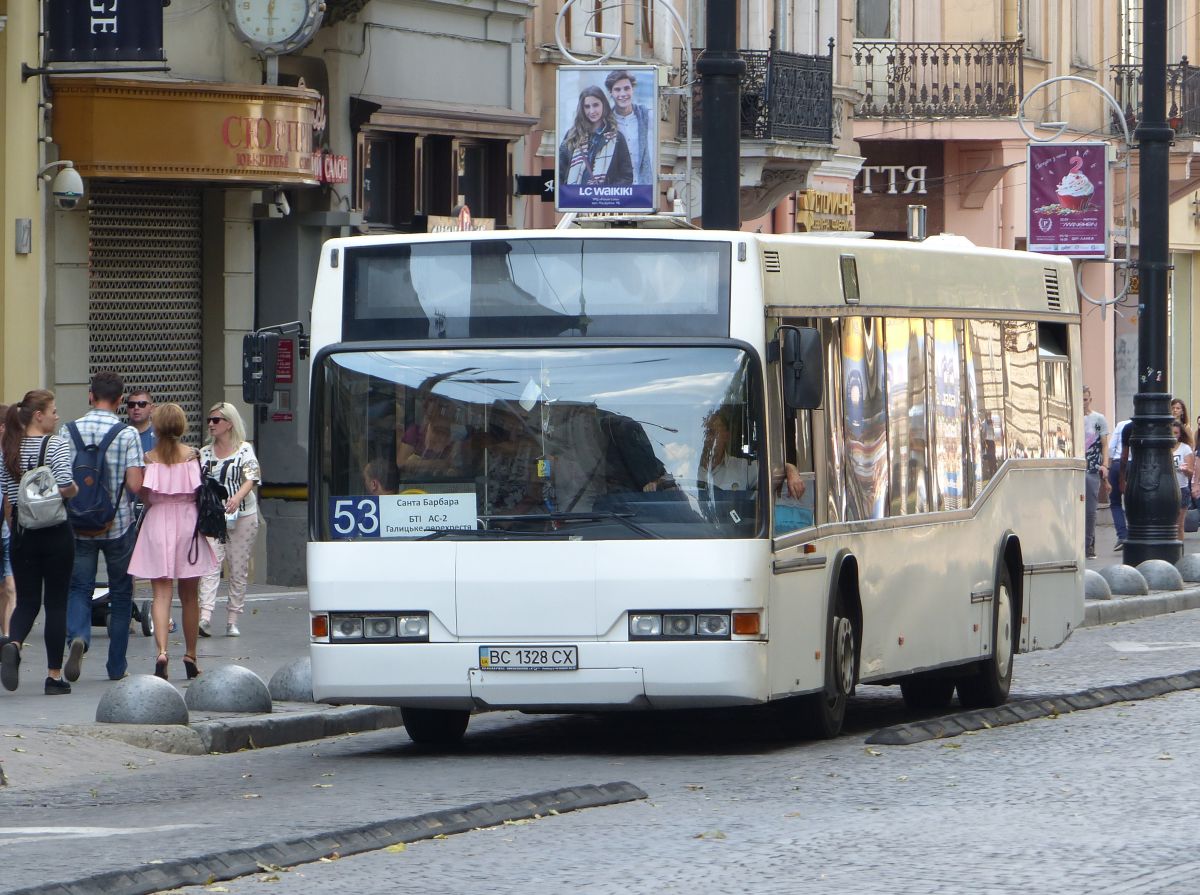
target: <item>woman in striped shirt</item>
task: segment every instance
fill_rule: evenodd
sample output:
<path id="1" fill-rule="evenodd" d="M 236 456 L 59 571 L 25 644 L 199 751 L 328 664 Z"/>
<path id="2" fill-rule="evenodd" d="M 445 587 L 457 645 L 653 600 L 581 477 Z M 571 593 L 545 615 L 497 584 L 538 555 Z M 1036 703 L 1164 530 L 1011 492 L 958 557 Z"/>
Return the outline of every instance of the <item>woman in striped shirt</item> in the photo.
<path id="1" fill-rule="evenodd" d="M 43 691 L 48 695 L 71 693 L 70 683 L 62 679 L 63 653 L 65 644 L 67 597 L 74 556 L 74 536 L 69 522 L 30 531 L 17 526 L 16 506 L 20 481 L 25 472 L 37 465 L 46 440 L 45 462 L 51 469 L 64 501 L 79 491 L 72 478 L 69 447 L 65 440 L 53 434 L 59 421 L 53 392 L 45 390 L 28 391 L 21 402 L 9 408 L 1 441 L 3 462 L 0 466 L 0 489 L 3 493 L 3 510 L 12 530 L 12 559 L 17 593 L 16 608 L 9 627 L 10 640 L 0 647 L 0 681 L 6 690 L 17 690 L 22 649 L 40 609 L 45 606 L 44 635 L 48 672 Z"/>

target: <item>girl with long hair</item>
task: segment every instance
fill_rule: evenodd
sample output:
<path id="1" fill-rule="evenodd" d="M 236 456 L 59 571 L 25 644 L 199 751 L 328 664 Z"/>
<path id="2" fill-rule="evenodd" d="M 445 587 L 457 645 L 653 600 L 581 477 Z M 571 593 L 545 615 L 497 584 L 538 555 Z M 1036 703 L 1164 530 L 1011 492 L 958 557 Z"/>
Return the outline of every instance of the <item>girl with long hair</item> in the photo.
<path id="1" fill-rule="evenodd" d="M 1173 452 L 1173 458 L 1181 500 L 1177 520 L 1179 541 L 1184 540 L 1186 514 L 1190 501 L 1191 482 L 1195 459 L 1190 437 L 1184 422 L 1177 418 L 1172 424 L 1172 429 L 1177 442 Z"/>
<path id="2" fill-rule="evenodd" d="M 209 540 L 217 558 L 217 566 L 202 580 L 200 592 L 200 636 L 211 636 L 211 618 L 215 608 L 222 561 L 228 561 L 229 571 L 226 636 L 240 636 L 238 622 L 243 611 L 251 557 L 259 525 L 259 518 L 255 488 L 261 481 L 260 467 L 252 445 L 245 440 L 245 427 L 239 412 L 231 403 L 222 402 L 213 405 L 208 414 L 207 421 L 210 440 L 200 451 L 200 459 L 206 473 L 225 486 L 228 498 L 225 506 L 228 530 L 227 544 Z"/>
<path id="3" fill-rule="evenodd" d="M 157 654 L 154 674 L 167 680 L 169 620 L 173 585 L 177 580 L 186 652 L 182 659 L 187 678 L 192 679 L 199 675 L 196 649 L 200 616 L 198 594 L 200 576 L 219 565 L 206 538 L 198 535 L 196 493 L 201 483 L 201 470 L 195 451 L 180 442 L 187 429 L 186 414 L 178 404 L 168 403 L 156 407 L 151 416 L 157 443 L 147 455 L 142 494 L 146 508 L 129 566 L 131 575 L 150 580 L 153 594 L 152 615 Z"/>
<path id="4" fill-rule="evenodd" d="M 581 91 L 573 125 L 568 131 L 560 146 L 559 157 L 559 175 L 563 183 L 571 185 L 630 185 L 633 181 L 632 163 L 627 144 L 619 129 L 606 93 L 599 86 L 588 86 Z"/>
<path id="5" fill-rule="evenodd" d="M 8 408 L 0 444 L 3 455 L 0 476 L 4 514 L 12 533 L 11 549 L 16 589 L 16 606 L 8 632 L 8 639 L 0 649 L 0 683 L 9 691 L 17 690 L 22 650 L 40 609 L 45 608 L 44 639 L 47 658 L 47 676 L 43 687 L 46 695 L 70 694 L 72 686 L 62 678 L 63 656 L 66 639 L 67 598 L 74 557 L 74 534 L 68 521 L 34 530 L 21 527 L 16 512 L 20 482 L 26 472 L 42 463 L 50 467 L 61 497 L 66 501 L 79 491 L 72 478 L 68 441 L 54 434 L 59 419 L 53 392 L 38 389 L 27 392 L 21 402 Z"/>

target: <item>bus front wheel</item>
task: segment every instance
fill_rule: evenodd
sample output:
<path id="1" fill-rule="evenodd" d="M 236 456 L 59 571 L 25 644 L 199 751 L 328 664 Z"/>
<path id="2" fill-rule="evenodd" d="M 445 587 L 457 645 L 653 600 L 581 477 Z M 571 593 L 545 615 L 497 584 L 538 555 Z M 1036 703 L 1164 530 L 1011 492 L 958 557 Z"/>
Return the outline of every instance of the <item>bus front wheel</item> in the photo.
<path id="1" fill-rule="evenodd" d="M 843 602 L 839 600 L 833 622 L 833 650 L 827 670 L 831 680 L 824 691 L 801 697 L 801 719 L 804 730 L 809 736 L 820 739 L 830 739 L 839 735 L 844 722 L 848 700 L 854 689 L 857 660 L 857 644 L 853 623 L 846 613 Z"/>
<path id="2" fill-rule="evenodd" d="M 421 708 L 402 705 L 401 712 L 405 730 L 416 744 L 435 746 L 448 746 L 456 744 L 462 739 L 468 725 L 470 714 L 469 710 L 454 710 Z"/>
<path id="3" fill-rule="evenodd" d="M 957 689 L 960 702 L 965 708 L 979 708 L 1000 706 L 1007 700 L 1011 685 L 1016 627 L 1014 623 L 1014 604 L 1011 574 L 1007 564 L 1002 561 L 997 573 L 993 604 L 992 652 L 990 657 L 977 665 L 975 672 L 958 680 Z"/>

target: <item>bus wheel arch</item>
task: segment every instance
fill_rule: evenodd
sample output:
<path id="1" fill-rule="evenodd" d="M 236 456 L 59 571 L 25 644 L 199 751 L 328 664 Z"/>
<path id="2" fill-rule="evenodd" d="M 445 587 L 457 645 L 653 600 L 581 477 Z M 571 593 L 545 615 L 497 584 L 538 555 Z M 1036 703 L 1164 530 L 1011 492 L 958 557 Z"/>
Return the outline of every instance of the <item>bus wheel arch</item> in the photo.
<path id="1" fill-rule="evenodd" d="M 1002 539 L 997 554 L 995 577 L 992 596 L 992 623 L 989 656 L 973 666 L 974 671 L 958 679 L 957 688 L 960 703 L 967 708 L 995 707 L 1007 701 L 1011 685 L 1014 656 L 1019 645 L 1023 607 L 1023 565 L 1019 539 L 1009 531 Z"/>
<path id="2" fill-rule="evenodd" d="M 822 691 L 801 697 L 803 727 L 809 736 L 826 739 L 835 737 L 841 733 L 849 697 L 853 694 L 858 679 L 862 640 L 863 620 L 859 589 L 857 560 L 849 551 L 843 550 L 834 558 L 828 602 L 824 656 L 825 660 L 825 683 Z"/>

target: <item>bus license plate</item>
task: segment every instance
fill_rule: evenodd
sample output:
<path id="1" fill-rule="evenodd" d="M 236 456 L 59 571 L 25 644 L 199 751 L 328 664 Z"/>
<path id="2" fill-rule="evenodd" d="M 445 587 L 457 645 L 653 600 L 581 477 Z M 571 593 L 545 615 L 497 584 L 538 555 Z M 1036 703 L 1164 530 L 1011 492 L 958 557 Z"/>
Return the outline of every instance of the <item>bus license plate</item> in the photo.
<path id="1" fill-rule="evenodd" d="M 479 666 L 482 671 L 533 671 L 578 670 L 578 646 L 535 646 L 510 645 L 506 646 L 479 646 Z"/>

